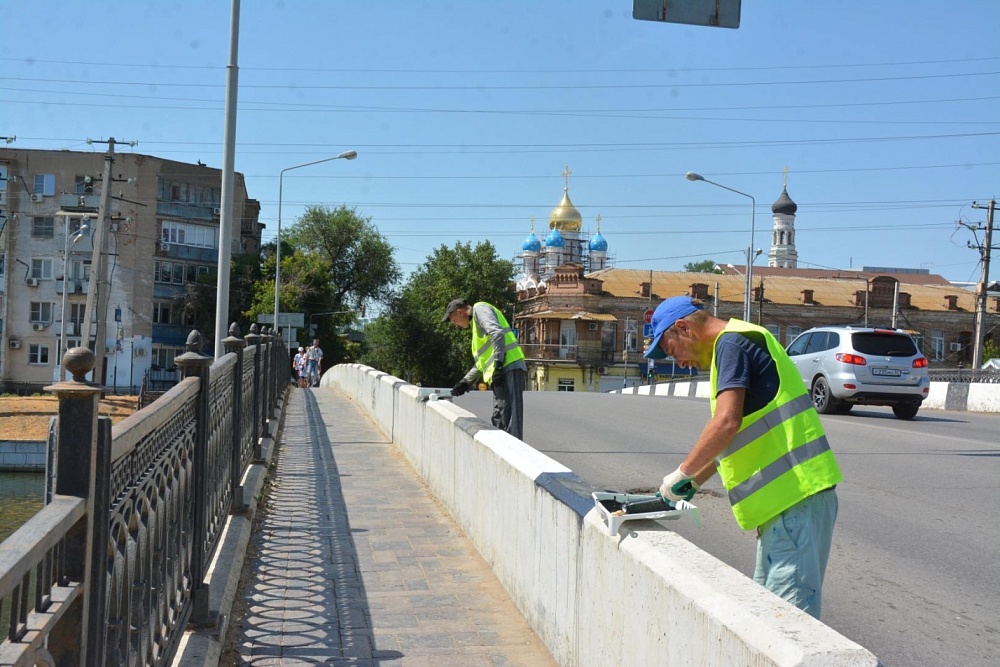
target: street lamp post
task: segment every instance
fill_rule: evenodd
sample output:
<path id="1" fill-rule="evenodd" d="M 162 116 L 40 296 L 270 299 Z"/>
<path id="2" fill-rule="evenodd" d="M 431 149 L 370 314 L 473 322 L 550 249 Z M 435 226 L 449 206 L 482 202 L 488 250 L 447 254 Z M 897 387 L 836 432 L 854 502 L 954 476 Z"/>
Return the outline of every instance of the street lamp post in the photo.
<path id="1" fill-rule="evenodd" d="M 70 248 L 83 238 L 89 230 L 88 220 L 84 217 L 77 232 L 71 236 L 70 231 L 70 217 L 66 216 L 65 233 L 62 295 L 61 302 L 60 338 L 58 347 L 57 364 L 57 369 L 61 369 L 62 357 L 66 349 L 66 319 L 68 270 L 70 265 L 69 260 Z"/>
<path id="2" fill-rule="evenodd" d="M 354 160 L 358 152 L 351 150 L 332 157 L 293 166 L 281 170 L 279 177 L 279 193 L 277 227 L 276 246 L 275 255 L 276 259 L 275 276 L 274 315 L 273 328 L 277 331 L 279 324 L 280 300 L 280 241 L 282 214 L 283 176 L 288 171 L 314 165 L 339 159 Z M 291 346 L 290 333 L 291 327 L 286 327 L 288 338 L 287 345 Z"/>
<path id="3" fill-rule="evenodd" d="M 698 174 L 693 172 L 687 172 L 686 177 L 688 181 L 702 181 L 732 192 L 749 198 L 752 203 L 752 210 L 750 240 L 750 244 L 746 252 L 747 258 L 746 281 L 744 303 L 744 321 L 750 322 L 751 316 L 751 306 L 752 284 L 753 275 L 752 270 L 755 224 L 755 200 L 753 196 L 705 178 Z"/>

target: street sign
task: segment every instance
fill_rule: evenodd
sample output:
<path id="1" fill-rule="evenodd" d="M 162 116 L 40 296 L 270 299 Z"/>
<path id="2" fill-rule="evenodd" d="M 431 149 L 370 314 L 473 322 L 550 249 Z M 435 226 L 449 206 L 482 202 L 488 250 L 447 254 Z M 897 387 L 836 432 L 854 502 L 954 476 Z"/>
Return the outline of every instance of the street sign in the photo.
<path id="1" fill-rule="evenodd" d="M 278 327 L 303 327 L 305 320 L 304 313 L 299 313 L 282 312 L 278 314 Z M 274 318 L 273 313 L 259 314 L 257 322 L 260 324 L 273 324 Z"/>
<path id="2" fill-rule="evenodd" d="M 644 338 L 652 338 L 653 334 L 653 328 L 651 324 L 643 324 L 643 334 Z"/>
<path id="3" fill-rule="evenodd" d="M 644 320 L 646 324 L 650 324 L 654 311 L 652 310 L 646 310 L 644 313 Z"/>
<path id="4" fill-rule="evenodd" d="M 740 23 L 741 0 L 633 0 L 633 19 L 717 27 L 738 28 Z"/>

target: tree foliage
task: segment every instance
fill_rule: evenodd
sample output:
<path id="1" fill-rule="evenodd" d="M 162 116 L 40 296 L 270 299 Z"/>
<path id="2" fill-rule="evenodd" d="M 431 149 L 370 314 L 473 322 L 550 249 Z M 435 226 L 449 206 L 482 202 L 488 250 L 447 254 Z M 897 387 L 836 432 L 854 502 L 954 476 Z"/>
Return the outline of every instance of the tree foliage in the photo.
<path id="1" fill-rule="evenodd" d="M 336 335 L 339 328 L 356 320 L 357 314 L 373 303 L 388 303 L 392 296 L 392 287 L 400 280 L 401 272 L 393 256 L 393 248 L 371 223 L 371 218 L 362 217 L 357 211 L 343 206 L 333 209 L 321 206 L 311 206 L 281 235 L 280 307 L 282 312 L 300 312 L 304 314 L 306 326 L 296 336 L 303 344 L 312 337 L 307 329 L 309 324 L 316 325 L 316 334 L 324 351 L 324 367 L 346 360 L 355 360 L 361 350 Z M 256 320 L 257 316 L 274 310 L 275 247 L 273 243 L 262 248 L 262 270 L 247 315 Z"/>
<path id="2" fill-rule="evenodd" d="M 469 302 L 486 301 L 496 305 L 511 322 L 516 295 L 513 288 L 514 265 L 511 261 L 498 258 L 494 245 L 487 241 L 473 247 L 468 243 L 457 243 L 452 249 L 443 245 L 436 249 L 423 265 L 416 270 L 382 316 L 366 329 L 367 347 L 361 362 L 412 382 L 432 386 L 452 386 L 473 363 L 470 351 L 470 331 L 459 329 L 441 320 L 446 305 L 451 299 L 462 298 Z"/>
<path id="3" fill-rule="evenodd" d="M 702 273 L 708 273 L 723 274 L 722 270 L 716 268 L 716 262 L 710 259 L 688 263 L 684 265 L 685 272 Z"/>

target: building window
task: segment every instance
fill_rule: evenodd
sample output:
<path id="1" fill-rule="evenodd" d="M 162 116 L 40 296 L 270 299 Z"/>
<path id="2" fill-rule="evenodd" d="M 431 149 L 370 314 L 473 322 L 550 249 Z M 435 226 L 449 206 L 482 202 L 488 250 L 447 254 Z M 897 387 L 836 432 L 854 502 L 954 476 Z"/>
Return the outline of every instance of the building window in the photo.
<path id="1" fill-rule="evenodd" d="M 169 304 L 159 303 L 154 303 L 153 318 L 153 323 L 160 324 L 171 324 L 171 316 Z"/>
<path id="2" fill-rule="evenodd" d="M 30 302 L 30 316 L 29 321 L 32 323 L 50 323 L 52 320 L 52 304 L 48 302 Z"/>
<path id="3" fill-rule="evenodd" d="M 0 278 L 5 277 L 5 255 L 2 253 L 0 253 Z"/>
<path id="4" fill-rule="evenodd" d="M 39 259 L 33 258 L 31 265 L 31 277 L 37 279 L 52 279 L 53 275 L 53 260 L 49 259 Z"/>
<path id="5" fill-rule="evenodd" d="M 943 330 L 932 330 L 931 335 L 931 348 L 934 360 L 937 361 L 943 360 L 945 356 L 945 343 Z"/>
<path id="6" fill-rule="evenodd" d="M 55 196 L 55 174 L 36 174 L 34 178 L 34 194 L 41 194 L 45 196 Z"/>
<path id="7" fill-rule="evenodd" d="M 558 391 L 571 392 L 575 391 L 575 382 L 573 378 L 559 378 L 557 388 Z"/>
<path id="8" fill-rule="evenodd" d="M 638 320 L 631 318 L 626 318 L 625 325 L 624 350 L 630 352 L 635 352 L 638 348 Z"/>
<path id="9" fill-rule="evenodd" d="M 785 340 L 783 341 L 786 345 L 792 341 L 798 336 L 800 335 L 802 331 L 801 327 L 795 326 L 787 326 Z"/>
<path id="10" fill-rule="evenodd" d="M 161 221 L 161 241 L 168 243 L 209 248 L 217 248 L 217 228 L 204 225 L 199 225 L 170 221 Z"/>
<path id="11" fill-rule="evenodd" d="M 183 284 L 184 278 L 184 264 L 172 262 L 155 262 L 154 267 L 154 282 L 170 284 Z"/>
<path id="12" fill-rule="evenodd" d="M 184 353 L 184 348 L 163 347 L 153 344 L 151 364 L 153 366 L 152 370 L 159 370 L 164 369 L 169 370 L 175 368 L 175 357 Z"/>
<path id="13" fill-rule="evenodd" d="M 45 345 L 31 344 L 29 347 L 29 356 L 28 363 L 32 365 L 48 365 L 49 361 L 49 348 Z"/>
<path id="14" fill-rule="evenodd" d="M 54 218 L 50 217 L 33 217 L 32 222 L 31 236 L 35 238 L 54 238 Z"/>

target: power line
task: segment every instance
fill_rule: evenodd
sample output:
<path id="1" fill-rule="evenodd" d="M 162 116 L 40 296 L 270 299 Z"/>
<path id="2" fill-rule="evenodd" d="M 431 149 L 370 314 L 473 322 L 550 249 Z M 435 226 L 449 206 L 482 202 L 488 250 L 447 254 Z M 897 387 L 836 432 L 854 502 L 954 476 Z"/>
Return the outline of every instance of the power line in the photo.
<path id="1" fill-rule="evenodd" d="M 412 74 L 417 73 L 440 74 L 445 73 L 468 74 L 507 74 L 526 73 L 531 74 L 544 73 L 567 74 L 592 73 L 659 73 L 729 71 L 774 71 L 810 69 L 881 67 L 951 64 L 998 61 L 998 57 L 869 63 L 852 63 L 805 65 L 757 66 L 718 68 L 663 68 L 555 69 L 536 69 L 528 70 L 506 69 L 425 69 L 339 68 L 309 68 L 241 67 L 241 71 L 344 73 L 399 73 Z M 46 60 L 31 58 L 30 64 L 55 64 L 81 66 L 183 70 L 220 70 L 220 66 L 209 66 L 147 63 Z M 26 58 L 0 57 L 0 62 L 27 64 Z"/>
<path id="2" fill-rule="evenodd" d="M 465 85 L 361 85 L 349 84 L 327 85 L 277 84 L 259 84 L 241 83 L 241 89 L 286 90 L 298 92 L 316 90 L 427 91 L 461 91 L 556 90 L 621 90 L 744 87 L 881 83 L 896 81 L 914 81 L 997 76 L 1000 71 L 945 74 L 927 74 L 892 77 L 873 77 L 849 79 L 823 79 L 792 81 L 785 80 L 712 83 L 681 83 L 677 82 L 645 84 L 594 84 L 494 85 L 471 84 Z M 49 83 L 68 83 L 81 85 L 148 86 L 175 88 L 201 88 L 222 89 L 225 84 L 185 82 L 181 83 L 149 81 L 122 81 L 59 79 L 20 77 L 0 77 L 2 81 L 37 81 Z"/>

